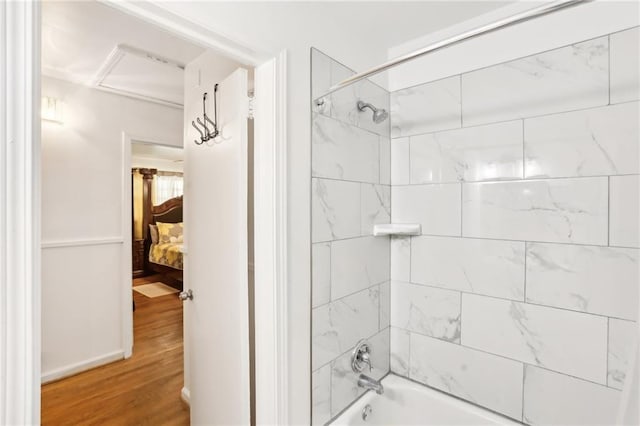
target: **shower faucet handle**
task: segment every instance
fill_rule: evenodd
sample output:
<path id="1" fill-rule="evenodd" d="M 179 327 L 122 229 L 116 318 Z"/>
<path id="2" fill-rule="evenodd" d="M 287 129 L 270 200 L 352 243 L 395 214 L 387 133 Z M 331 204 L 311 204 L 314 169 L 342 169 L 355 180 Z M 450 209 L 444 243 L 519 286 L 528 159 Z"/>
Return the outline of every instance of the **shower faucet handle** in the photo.
<path id="1" fill-rule="evenodd" d="M 358 374 L 363 371 L 366 364 L 370 372 L 373 368 L 370 356 L 371 352 L 371 348 L 370 344 L 365 339 L 361 339 L 357 344 L 352 354 L 352 370 Z"/>

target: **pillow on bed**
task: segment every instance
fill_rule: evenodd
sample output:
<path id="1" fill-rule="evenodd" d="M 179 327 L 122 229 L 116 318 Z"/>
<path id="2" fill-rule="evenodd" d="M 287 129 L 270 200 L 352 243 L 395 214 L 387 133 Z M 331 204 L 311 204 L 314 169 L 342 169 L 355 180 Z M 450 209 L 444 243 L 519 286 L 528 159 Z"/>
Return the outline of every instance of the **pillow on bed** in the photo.
<path id="1" fill-rule="evenodd" d="M 158 228 L 158 241 L 160 244 L 167 243 L 183 243 L 183 223 L 165 223 L 157 222 L 156 224 Z"/>
<path id="2" fill-rule="evenodd" d="M 149 227 L 151 242 L 153 244 L 158 244 L 159 240 L 158 228 L 157 225 L 151 224 L 150 223 Z"/>

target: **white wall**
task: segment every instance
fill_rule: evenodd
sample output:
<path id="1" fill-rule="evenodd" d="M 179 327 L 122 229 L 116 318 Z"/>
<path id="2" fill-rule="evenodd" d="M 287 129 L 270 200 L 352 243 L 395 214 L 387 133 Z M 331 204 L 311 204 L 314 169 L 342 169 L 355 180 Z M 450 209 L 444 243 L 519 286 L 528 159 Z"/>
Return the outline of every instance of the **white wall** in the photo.
<path id="1" fill-rule="evenodd" d="M 123 313 L 122 306 L 123 284 L 123 268 L 130 268 L 130 259 L 123 259 L 124 244 L 130 232 L 130 225 L 122 215 L 125 185 L 129 185 L 128 170 L 124 170 L 123 132 L 148 140 L 181 141 L 183 119 L 181 110 L 103 92 L 51 78 L 42 78 L 42 95 L 64 100 L 64 124 L 42 122 L 42 379 L 50 380 L 123 356 Z"/>
<path id="2" fill-rule="evenodd" d="M 183 172 L 183 162 L 176 162 L 172 160 L 161 159 L 157 158 L 145 158 L 131 157 L 131 168 L 154 168 L 162 171 L 177 172 Z"/>

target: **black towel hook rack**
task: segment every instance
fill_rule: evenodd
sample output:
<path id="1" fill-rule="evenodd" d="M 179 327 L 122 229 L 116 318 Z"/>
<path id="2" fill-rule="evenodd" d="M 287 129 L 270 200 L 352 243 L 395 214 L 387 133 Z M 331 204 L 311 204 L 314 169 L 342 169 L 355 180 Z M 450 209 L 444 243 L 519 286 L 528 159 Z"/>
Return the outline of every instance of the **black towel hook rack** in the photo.
<path id="1" fill-rule="evenodd" d="M 218 84 L 215 84 L 214 89 L 214 122 L 209 118 L 206 112 L 206 102 L 208 94 L 206 91 L 203 95 L 203 117 L 202 121 L 198 116 L 195 121 L 192 121 L 192 125 L 198 132 L 200 136 L 200 140 L 193 140 L 197 145 L 201 145 L 206 142 L 215 138 L 219 135 L 219 132 L 217 124 L 218 120 L 217 109 L 217 96 Z M 197 122 L 202 128 L 202 129 L 195 123 Z M 208 126 L 212 126 L 212 129 Z"/>

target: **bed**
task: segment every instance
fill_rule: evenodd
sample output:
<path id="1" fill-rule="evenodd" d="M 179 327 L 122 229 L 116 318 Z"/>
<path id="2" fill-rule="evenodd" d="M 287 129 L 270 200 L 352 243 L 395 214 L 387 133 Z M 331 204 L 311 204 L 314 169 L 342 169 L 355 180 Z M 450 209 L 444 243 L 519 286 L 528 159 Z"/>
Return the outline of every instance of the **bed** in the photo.
<path id="1" fill-rule="evenodd" d="M 168 200 L 159 205 L 154 206 L 149 203 L 144 203 L 148 206 L 144 215 L 148 230 L 145 240 L 145 270 L 152 272 L 162 274 L 167 278 L 167 283 L 181 287 L 183 278 L 183 197 L 179 196 Z"/>

